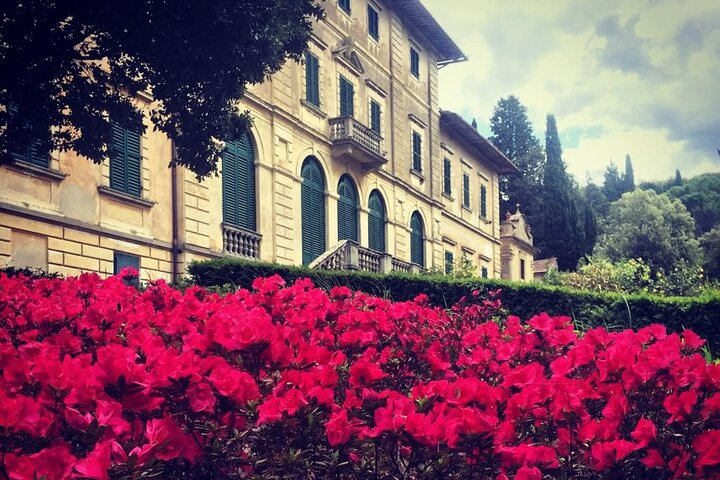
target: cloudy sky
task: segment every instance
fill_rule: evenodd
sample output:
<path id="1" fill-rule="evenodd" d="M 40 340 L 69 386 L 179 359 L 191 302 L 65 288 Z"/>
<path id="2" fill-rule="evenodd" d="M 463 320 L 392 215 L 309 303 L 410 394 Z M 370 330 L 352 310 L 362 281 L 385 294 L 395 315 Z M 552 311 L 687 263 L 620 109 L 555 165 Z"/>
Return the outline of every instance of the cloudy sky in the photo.
<path id="1" fill-rule="evenodd" d="M 637 181 L 672 177 L 677 167 L 686 178 L 706 171 L 720 172 L 720 158 L 716 150 L 720 145 L 720 0 L 608 0 L 601 2 L 578 0 L 507 0 L 502 2 L 485 0 L 421 0 L 471 60 L 465 63 L 450 65 L 440 71 L 440 107 L 456 111 L 468 119 L 476 118 L 481 134 L 490 135 L 489 119 L 499 98 L 515 94 L 526 107 L 536 135 L 544 143 L 546 113 L 555 113 L 568 169 L 583 186 L 589 175 L 597 184 L 602 182 L 604 170 L 612 160 L 623 169 L 626 153 L 631 156 Z"/>

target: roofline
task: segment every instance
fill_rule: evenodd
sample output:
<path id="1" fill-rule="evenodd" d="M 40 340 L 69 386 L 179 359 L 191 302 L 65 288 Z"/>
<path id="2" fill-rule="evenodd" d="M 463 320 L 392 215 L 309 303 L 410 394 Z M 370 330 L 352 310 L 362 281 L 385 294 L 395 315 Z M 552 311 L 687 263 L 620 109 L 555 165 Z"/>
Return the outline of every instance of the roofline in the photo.
<path id="1" fill-rule="evenodd" d="M 408 20 L 408 24 L 420 32 L 430 45 L 434 47 L 439 54 L 437 64 L 439 68 L 454 63 L 467 61 L 468 57 L 462 52 L 458 46 L 419 0 L 387 0 L 388 3 L 395 8 L 402 16 Z"/>
<path id="2" fill-rule="evenodd" d="M 499 174 L 510 174 L 519 173 L 520 169 L 509 159 L 458 114 L 450 111 L 440 110 L 440 128 L 456 132 L 458 136 L 475 149 L 475 151 L 487 159 Z"/>

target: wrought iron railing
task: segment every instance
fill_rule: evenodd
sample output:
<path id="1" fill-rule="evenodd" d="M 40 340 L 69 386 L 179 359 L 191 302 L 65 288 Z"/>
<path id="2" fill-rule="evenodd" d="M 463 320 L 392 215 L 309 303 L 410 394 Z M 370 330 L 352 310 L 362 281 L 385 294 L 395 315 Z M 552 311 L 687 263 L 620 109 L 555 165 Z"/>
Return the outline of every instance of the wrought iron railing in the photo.
<path id="1" fill-rule="evenodd" d="M 352 117 L 337 117 L 329 120 L 331 140 L 335 141 L 348 139 L 354 141 L 373 153 L 381 157 L 385 157 L 382 148 L 382 138 L 380 134 L 362 124 Z"/>
<path id="2" fill-rule="evenodd" d="M 223 247 L 225 252 L 232 255 L 248 258 L 260 259 L 260 247 L 261 235 L 239 227 L 223 224 L 222 228 L 223 232 Z"/>

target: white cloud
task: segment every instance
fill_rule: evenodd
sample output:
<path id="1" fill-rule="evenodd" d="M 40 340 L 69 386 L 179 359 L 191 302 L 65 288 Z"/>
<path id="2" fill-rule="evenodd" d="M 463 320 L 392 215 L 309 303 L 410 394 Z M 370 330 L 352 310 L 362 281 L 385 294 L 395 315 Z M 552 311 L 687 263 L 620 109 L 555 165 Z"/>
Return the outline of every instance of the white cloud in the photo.
<path id="1" fill-rule="evenodd" d="M 713 146 L 720 146 L 720 38 L 720 2 L 656 0 L 592 2 L 557 0 L 550 2 L 529 2 L 522 0 L 484 3 L 480 10 L 475 0 L 455 0 L 450 8 L 443 0 L 422 0 L 470 59 L 467 63 L 449 66 L 440 72 L 440 107 L 475 116 L 481 124 L 487 123 L 498 98 L 514 94 L 526 105 L 537 136 L 544 140 L 545 114 L 556 114 L 561 137 L 576 138 L 581 131 L 577 145 L 565 145 L 565 159 L 572 171 L 582 183 L 587 170 L 598 181 L 611 158 L 621 165 L 627 152 L 631 154 L 637 179 L 669 178 L 678 167 L 685 177 L 708 171 L 720 171 L 720 160 Z M 592 132 L 592 138 L 582 136 L 582 132 Z"/>

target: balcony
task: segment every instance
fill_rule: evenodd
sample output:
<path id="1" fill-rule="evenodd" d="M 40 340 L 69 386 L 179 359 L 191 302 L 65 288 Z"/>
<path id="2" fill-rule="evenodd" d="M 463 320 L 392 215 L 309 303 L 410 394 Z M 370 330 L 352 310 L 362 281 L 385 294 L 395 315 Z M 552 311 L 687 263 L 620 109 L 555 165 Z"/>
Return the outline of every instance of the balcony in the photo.
<path id="1" fill-rule="evenodd" d="M 222 224 L 223 240 L 223 244 L 224 252 L 231 255 L 251 259 L 260 259 L 260 254 L 259 248 L 260 246 L 261 235 L 251 231 L 227 224 Z"/>
<path id="2" fill-rule="evenodd" d="M 360 163 L 365 171 L 377 169 L 387 162 L 386 153 L 383 149 L 382 137 L 376 132 L 362 124 L 352 117 L 337 117 L 329 120 L 330 132 L 330 137 L 332 141 L 332 155 L 337 158 L 345 157 L 350 161 Z"/>
<path id="3" fill-rule="evenodd" d="M 389 254 L 378 252 L 362 246 L 352 240 L 342 240 L 334 245 L 309 265 L 310 268 L 329 270 L 357 270 L 383 274 L 395 272 L 406 273 L 419 273 L 425 270 L 418 265 L 395 258 Z"/>

